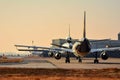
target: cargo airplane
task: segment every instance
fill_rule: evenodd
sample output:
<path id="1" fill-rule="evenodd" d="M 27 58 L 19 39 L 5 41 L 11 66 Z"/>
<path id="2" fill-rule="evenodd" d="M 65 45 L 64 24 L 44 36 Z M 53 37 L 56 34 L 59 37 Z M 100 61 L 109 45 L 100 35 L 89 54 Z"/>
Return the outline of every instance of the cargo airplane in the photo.
<path id="1" fill-rule="evenodd" d="M 55 59 L 59 59 L 57 60 L 61 59 L 61 53 L 62 55 L 61 51 L 64 51 L 67 55 L 66 54 L 66 58 L 65 62 L 68 63 L 70 63 L 70 58 L 69 53 L 73 53 L 77 58 L 78 56 L 78 62 L 82 62 L 81 56 L 82 57 L 83 57 L 88 54 L 95 53 L 95 56 L 94 63 L 99 63 L 98 57 L 97 53 L 98 55 L 98 52 L 101 52 L 100 56 L 103 60 L 107 60 L 109 56 L 107 56 L 109 55 L 105 52 L 108 51 L 120 50 L 120 47 L 113 47 L 109 48 L 109 47 L 104 48 L 92 49 L 91 46 L 90 41 L 87 39 L 86 34 L 86 13 L 84 10 L 84 25 L 83 34 L 83 38 L 80 40 L 75 42 L 72 46 L 71 48 L 70 46 L 68 47 L 61 45 L 53 44 L 51 45 L 58 46 L 58 48 L 41 47 L 39 46 L 32 46 L 18 45 L 14 45 L 17 47 L 26 47 L 33 48 L 37 48 L 36 50 L 34 49 L 17 49 L 20 51 L 41 51 L 46 50 L 50 52 L 48 53 L 52 58 L 54 55 Z M 68 39 L 68 43 L 70 43 L 71 43 L 71 39 L 70 42 L 69 41 L 69 40 Z"/>

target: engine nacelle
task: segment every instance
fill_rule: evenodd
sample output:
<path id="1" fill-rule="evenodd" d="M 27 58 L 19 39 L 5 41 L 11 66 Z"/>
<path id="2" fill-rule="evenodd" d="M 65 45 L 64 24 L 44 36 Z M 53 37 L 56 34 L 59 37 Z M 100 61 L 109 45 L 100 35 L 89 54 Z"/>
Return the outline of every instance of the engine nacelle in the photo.
<path id="1" fill-rule="evenodd" d="M 104 50 L 100 55 L 100 56 L 103 60 L 107 60 L 109 56 Z"/>
<path id="2" fill-rule="evenodd" d="M 55 55 L 55 59 L 58 59 L 56 60 L 61 59 L 61 53 L 56 53 Z"/>
<path id="3" fill-rule="evenodd" d="M 48 52 L 48 55 L 51 57 L 53 57 L 54 53 L 52 52 Z"/>
<path id="4" fill-rule="evenodd" d="M 73 45 L 72 43 L 65 43 L 61 46 L 72 49 Z"/>

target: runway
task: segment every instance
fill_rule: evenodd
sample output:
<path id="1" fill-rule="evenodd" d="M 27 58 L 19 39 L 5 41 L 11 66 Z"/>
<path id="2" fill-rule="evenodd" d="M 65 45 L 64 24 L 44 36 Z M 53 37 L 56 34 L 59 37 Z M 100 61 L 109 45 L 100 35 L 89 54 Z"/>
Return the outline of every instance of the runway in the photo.
<path id="1" fill-rule="evenodd" d="M 50 59 L 51 62 L 55 64 L 57 68 L 73 69 L 101 69 L 112 68 L 116 68 L 120 69 L 120 59 L 118 58 L 109 58 L 108 60 L 104 61 L 100 59 L 99 60 L 100 63 L 99 64 L 95 64 L 93 63 L 94 59 L 95 58 L 83 58 L 82 62 L 83 61 L 82 63 L 78 63 L 78 62 L 75 58 L 71 58 L 71 63 L 67 63 L 67 65 L 64 60 L 66 59 L 64 57 L 63 59 L 55 61 L 56 60 Z"/>
<path id="2" fill-rule="evenodd" d="M 78 62 L 75 58 L 71 58 L 71 63 L 67 63 L 66 65 L 65 60 L 65 58 L 63 58 L 59 60 L 53 59 L 55 58 L 51 58 L 35 57 L 31 57 L 29 58 L 24 58 L 24 61 L 19 63 L 0 63 L 0 67 L 4 67 L 17 68 L 56 68 L 71 69 L 102 69 L 111 68 L 115 68 L 120 69 L 120 58 L 109 58 L 109 59 L 105 61 L 100 59 L 99 60 L 100 63 L 99 64 L 95 64 L 93 63 L 94 59 L 95 58 L 83 58 L 82 63 L 78 63 Z"/>

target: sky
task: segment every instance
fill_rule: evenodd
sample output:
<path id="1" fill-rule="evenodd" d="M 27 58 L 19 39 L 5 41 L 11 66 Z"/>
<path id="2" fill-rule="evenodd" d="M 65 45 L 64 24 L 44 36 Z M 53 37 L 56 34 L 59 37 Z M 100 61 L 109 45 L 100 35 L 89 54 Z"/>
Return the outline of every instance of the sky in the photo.
<path id="1" fill-rule="evenodd" d="M 0 52 L 10 52 L 17 51 L 15 47 L 14 46 L 15 44 L 19 44 L 32 45 L 32 41 L 34 41 L 34 45 L 42 46 L 46 46 L 49 47 L 51 42 L 52 42 L 52 39 L 66 38 L 68 35 L 68 29 L 70 23 L 71 29 L 71 37 L 76 39 L 80 39 L 83 35 L 83 31 L 84 11 L 86 11 L 86 17 L 87 37 L 89 39 L 104 39 L 108 38 L 117 40 L 117 35 L 120 31 L 120 4 L 119 6 L 120 0 L 0 0 Z"/>

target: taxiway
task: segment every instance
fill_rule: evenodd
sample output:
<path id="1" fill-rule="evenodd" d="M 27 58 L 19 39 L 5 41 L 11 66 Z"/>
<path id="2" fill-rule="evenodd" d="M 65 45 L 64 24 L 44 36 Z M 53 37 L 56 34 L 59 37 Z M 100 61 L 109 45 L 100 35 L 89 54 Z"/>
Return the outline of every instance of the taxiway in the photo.
<path id="1" fill-rule="evenodd" d="M 53 58 L 49 58 L 35 57 L 32 57 L 28 58 L 24 58 L 24 61 L 19 63 L 0 63 L 0 67 L 4 67 L 17 68 L 57 68 L 72 69 L 101 69 L 112 68 L 116 68 L 120 69 L 120 58 L 109 58 L 109 59 L 105 61 L 100 59 L 99 60 L 100 63 L 98 64 L 94 64 L 93 62 L 94 58 L 83 58 L 83 62 L 81 63 L 77 63 L 79 62 L 75 59 L 77 58 L 71 58 L 71 63 L 65 63 L 65 58 L 63 58 L 59 60 L 57 60 Z"/>

